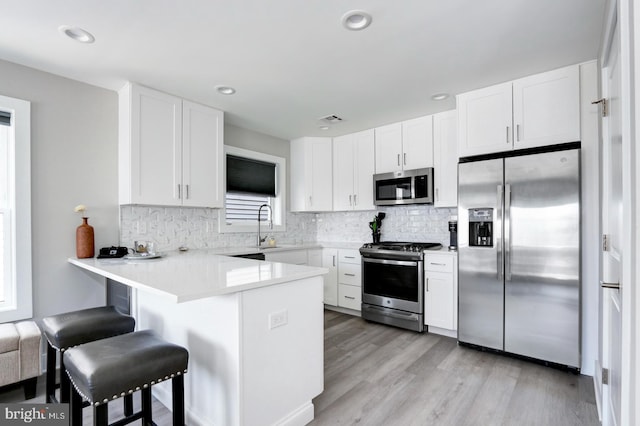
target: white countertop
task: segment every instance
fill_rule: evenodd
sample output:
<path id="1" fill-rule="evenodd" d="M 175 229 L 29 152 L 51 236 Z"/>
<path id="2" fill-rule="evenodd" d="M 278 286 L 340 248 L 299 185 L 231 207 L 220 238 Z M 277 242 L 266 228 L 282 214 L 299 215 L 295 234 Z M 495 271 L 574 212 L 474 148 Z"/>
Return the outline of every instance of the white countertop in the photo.
<path id="1" fill-rule="evenodd" d="M 213 250 L 194 250 L 187 252 L 166 252 L 161 258 L 138 260 L 114 259 L 85 259 L 69 258 L 68 263 L 137 289 L 163 295 L 171 298 L 177 303 L 243 291 L 326 274 L 328 269 L 322 268 L 230 257 L 228 255 L 248 253 L 246 249 L 229 249 L 226 256 L 220 254 L 220 249 Z M 253 248 L 249 253 L 259 251 Z"/>

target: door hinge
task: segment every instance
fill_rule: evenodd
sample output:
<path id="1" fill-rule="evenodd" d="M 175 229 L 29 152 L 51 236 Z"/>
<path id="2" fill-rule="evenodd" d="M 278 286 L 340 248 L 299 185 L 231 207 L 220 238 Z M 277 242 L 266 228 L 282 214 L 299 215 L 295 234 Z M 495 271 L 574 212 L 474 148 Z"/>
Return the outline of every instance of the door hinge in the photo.
<path id="1" fill-rule="evenodd" d="M 602 368 L 601 377 L 602 375 L 602 384 L 607 385 L 609 384 L 609 369 L 607 368 Z"/>
<path id="2" fill-rule="evenodd" d="M 602 98 L 600 99 L 591 103 L 594 104 L 602 104 L 602 117 L 608 117 L 607 102 L 606 98 Z"/>
<path id="3" fill-rule="evenodd" d="M 610 247 L 609 236 L 608 234 L 603 234 L 602 237 L 602 251 L 605 252 L 609 251 Z"/>

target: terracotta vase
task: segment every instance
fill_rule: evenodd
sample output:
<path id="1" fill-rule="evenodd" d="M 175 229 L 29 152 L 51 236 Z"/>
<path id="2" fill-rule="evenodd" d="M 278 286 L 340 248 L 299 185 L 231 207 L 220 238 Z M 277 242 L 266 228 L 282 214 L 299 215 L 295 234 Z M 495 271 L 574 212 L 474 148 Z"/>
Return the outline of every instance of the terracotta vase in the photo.
<path id="1" fill-rule="evenodd" d="M 94 228 L 88 224 L 88 217 L 82 217 L 83 223 L 77 227 L 76 234 L 76 254 L 77 258 L 93 258 L 95 253 L 94 244 Z"/>

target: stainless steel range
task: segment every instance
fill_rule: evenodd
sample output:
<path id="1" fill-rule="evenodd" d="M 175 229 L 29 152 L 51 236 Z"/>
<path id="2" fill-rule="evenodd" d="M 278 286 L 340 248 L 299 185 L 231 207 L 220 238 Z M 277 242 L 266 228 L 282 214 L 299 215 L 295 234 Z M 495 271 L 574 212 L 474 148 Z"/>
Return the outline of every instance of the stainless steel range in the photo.
<path id="1" fill-rule="evenodd" d="M 424 331 L 424 283 L 423 272 L 424 250 L 438 250 L 443 246 L 438 243 L 394 242 L 383 242 L 375 244 L 364 244 L 360 250 L 362 257 L 362 315 L 364 319 L 404 328 L 420 332 Z"/>

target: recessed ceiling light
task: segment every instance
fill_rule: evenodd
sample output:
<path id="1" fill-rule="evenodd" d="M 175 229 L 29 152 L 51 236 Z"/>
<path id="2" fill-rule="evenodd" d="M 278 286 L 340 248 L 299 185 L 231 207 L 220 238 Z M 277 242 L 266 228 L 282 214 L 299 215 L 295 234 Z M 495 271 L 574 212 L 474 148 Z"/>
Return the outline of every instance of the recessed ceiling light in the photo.
<path id="1" fill-rule="evenodd" d="M 59 31 L 66 36 L 76 41 L 89 44 L 94 42 L 95 38 L 92 34 L 81 28 L 63 25 L 58 28 Z"/>
<path id="2" fill-rule="evenodd" d="M 370 14 L 366 12 L 359 10 L 353 10 L 346 13 L 342 16 L 342 24 L 346 29 L 356 31 L 362 30 L 366 28 L 371 24 L 372 18 Z"/>
<path id="3" fill-rule="evenodd" d="M 329 130 L 330 127 L 325 125 L 320 126 L 318 127 L 319 129 L 324 131 Z"/>
<path id="4" fill-rule="evenodd" d="M 437 93 L 439 94 L 434 94 L 431 98 L 433 99 L 431 100 L 440 101 L 446 99 L 449 97 L 449 94 L 445 93 Z"/>
<path id="5" fill-rule="evenodd" d="M 236 91 L 233 87 L 222 85 L 217 85 L 219 86 L 215 86 L 215 88 L 220 94 L 227 95 L 232 95 L 236 93 Z"/>

